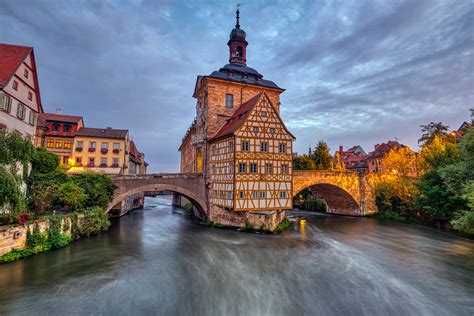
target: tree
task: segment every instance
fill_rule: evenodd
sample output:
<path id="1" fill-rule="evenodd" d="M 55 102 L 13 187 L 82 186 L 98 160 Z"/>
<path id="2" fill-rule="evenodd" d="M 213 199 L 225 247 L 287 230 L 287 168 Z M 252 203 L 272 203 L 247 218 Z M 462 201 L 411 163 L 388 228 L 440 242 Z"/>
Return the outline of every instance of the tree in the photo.
<path id="1" fill-rule="evenodd" d="M 418 144 L 425 145 L 430 142 L 436 137 L 442 138 L 446 138 L 446 132 L 448 131 L 449 127 L 450 126 L 444 125 L 440 122 L 436 123 L 432 122 L 430 123 L 425 125 L 421 125 L 422 137 L 418 140 Z"/>
<path id="2" fill-rule="evenodd" d="M 389 151 L 389 153 L 385 156 L 384 161 L 384 166 L 392 173 L 401 176 L 406 176 L 410 174 L 412 170 L 416 165 L 416 158 L 414 152 L 408 147 L 402 147 L 398 148 L 395 148 Z"/>
<path id="3" fill-rule="evenodd" d="M 311 153 L 311 157 L 314 161 L 316 165 L 316 168 L 320 170 L 325 170 L 330 169 L 332 165 L 331 165 L 333 158 L 330 153 L 330 150 L 327 144 L 327 143 L 322 140 L 320 140 L 316 146 L 312 154 Z"/>
<path id="4" fill-rule="evenodd" d="M 430 142 L 424 144 L 420 151 L 418 162 L 418 171 L 422 174 L 431 170 L 446 166 L 455 162 L 459 160 L 459 154 L 456 145 L 450 142 L 444 137 L 440 137 L 436 135 L 432 138 Z"/>
<path id="5" fill-rule="evenodd" d="M 108 204 L 113 198 L 114 191 L 116 187 L 112 181 L 111 177 L 103 174 L 95 173 L 83 173 L 81 174 L 72 176 L 71 178 L 73 182 L 79 186 L 84 192 L 86 196 L 83 205 L 85 207 L 93 207 L 98 206 L 102 208 L 106 208 Z"/>
<path id="6" fill-rule="evenodd" d="M 316 165 L 314 161 L 310 156 L 306 154 L 299 157 L 296 153 L 293 158 L 293 169 L 296 170 L 314 170 L 316 169 Z"/>
<path id="7" fill-rule="evenodd" d="M 33 168 L 33 172 L 41 173 L 45 173 L 52 172 L 58 168 L 59 164 L 59 157 L 55 154 L 49 152 L 43 148 L 38 148 L 33 156 L 32 162 Z"/>
<path id="8" fill-rule="evenodd" d="M 32 199 L 36 215 L 40 215 L 50 208 L 54 201 L 57 197 L 58 193 L 58 187 L 57 183 L 51 182 L 42 181 L 38 181 L 31 186 L 29 191 Z"/>
<path id="9" fill-rule="evenodd" d="M 71 181 L 67 181 L 59 186 L 59 199 L 64 205 L 64 206 L 68 207 L 72 209 L 77 209 L 86 200 L 87 196 L 82 188 L 78 186 L 75 182 Z"/>

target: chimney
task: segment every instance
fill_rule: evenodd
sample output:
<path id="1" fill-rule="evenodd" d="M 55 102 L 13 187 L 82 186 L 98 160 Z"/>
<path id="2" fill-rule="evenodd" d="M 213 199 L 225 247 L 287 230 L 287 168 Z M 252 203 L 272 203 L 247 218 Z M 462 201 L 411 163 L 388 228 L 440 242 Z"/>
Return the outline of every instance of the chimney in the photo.
<path id="1" fill-rule="evenodd" d="M 341 155 L 343 151 L 343 146 L 339 146 L 339 151 Z"/>

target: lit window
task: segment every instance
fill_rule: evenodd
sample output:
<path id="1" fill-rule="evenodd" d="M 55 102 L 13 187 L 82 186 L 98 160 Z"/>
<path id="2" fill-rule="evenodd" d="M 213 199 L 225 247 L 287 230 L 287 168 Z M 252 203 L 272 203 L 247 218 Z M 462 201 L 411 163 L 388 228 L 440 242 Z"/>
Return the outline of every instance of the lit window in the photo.
<path id="1" fill-rule="evenodd" d="M 69 156 L 63 156 L 62 159 L 62 163 L 64 164 L 68 164 L 69 162 Z"/>
<path id="2" fill-rule="evenodd" d="M 239 173 L 246 173 L 246 164 L 244 163 L 240 163 L 239 166 Z"/>
<path id="3" fill-rule="evenodd" d="M 66 149 L 70 149 L 72 145 L 72 141 L 70 140 L 64 140 L 64 148 Z"/>
<path id="4" fill-rule="evenodd" d="M 32 100 L 33 96 L 32 92 L 29 91 L 28 94 L 28 99 L 31 100 Z"/>
<path id="5" fill-rule="evenodd" d="M 279 152 L 282 153 L 286 153 L 286 144 L 283 143 L 279 145 Z"/>
<path id="6" fill-rule="evenodd" d="M 261 191 L 260 193 L 260 197 L 261 199 L 265 199 L 266 197 L 266 192 L 265 191 Z"/>
<path id="7" fill-rule="evenodd" d="M 261 152 L 268 152 L 268 144 L 267 142 L 263 142 L 259 145 L 261 145 L 261 149 L 260 147 Z"/>
<path id="8" fill-rule="evenodd" d="M 257 165 L 256 163 L 251 163 L 250 166 L 250 173 L 257 173 L 258 170 Z"/>
<path id="9" fill-rule="evenodd" d="M 280 191 L 280 198 L 286 198 L 287 196 L 287 192 L 285 191 Z"/>
<path id="10" fill-rule="evenodd" d="M 226 108 L 233 108 L 233 95 L 231 94 L 226 94 L 226 102 L 225 104 Z"/>
<path id="11" fill-rule="evenodd" d="M 54 140 L 52 139 L 47 139 L 47 148 L 53 148 L 54 146 Z"/>
<path id="12" fill-rule="evenodd" d="M 244 199 L 245 193 L 244 195 L 244 191 L 240 191 L 239 194 L 240 199 Z"/>
<path id="13" fill-rule="evenodd" d="M 18 90 L 18 82 L 14 80 L 12 86 L 14 90 Z"/>
<path id="14" fill-rule="evenodd" d="M 253 191 L 252 194 L 252 198 L 254 199 L 258 199 L 258 191 Z"/>
<path id="15" fill-rule="evenodd" d="M 27 69 L 25 69 L 24 72 L 24 77 L 27 78 L 29 77 L 29 73 Z"/>
<path id="16" fill-rule="evenodd" d="M 288 174 L 289 172 L 288 164 L 282 164 L 281 167 L 281 173 L 284 174 Z"/>
<path id="17" fill-rule="evenodd" d="M 243 143 L 242 141 L 241 148 L 242 146 L 242 151 L 248 151 L 249 149 L 249 143 L 248 141 L 244 141 Z"/>
<path id="18" fill-rule="evenodd" d="M 62 140 L 60 139 L 56 139 L 55 144 L 55 148 L 62 148 Z"/>
<path id="19" fill-rule="evenodd" d="M 273 172 L 273 165 L 271 163 L 267 163 L 266 166 L 266 173 L 268 174 L 272 174 Z"/>

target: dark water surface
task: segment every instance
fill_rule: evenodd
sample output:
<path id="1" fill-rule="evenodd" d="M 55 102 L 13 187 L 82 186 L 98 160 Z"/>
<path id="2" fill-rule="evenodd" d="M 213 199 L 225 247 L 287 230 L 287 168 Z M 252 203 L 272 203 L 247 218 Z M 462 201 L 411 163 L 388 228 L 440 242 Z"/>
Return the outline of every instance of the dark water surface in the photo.
<path id="1" fill-rule="evenodd" d="M 146 200 L 146 207 L 114 222 L 109 232 L 93 238 L 81 240 L 63 249 L 36 256 L 20 262 L 0 266 L 0 314 L 55 315 L 85 314 L 146 315 L 474 315 L 474 243 L 418 226 L 368 219 L 311 215 L 306 223 L 297 225 L 280 235 L 259 235 L 199 226 L 170 205 L 170 199 L 160 197 Z"/>

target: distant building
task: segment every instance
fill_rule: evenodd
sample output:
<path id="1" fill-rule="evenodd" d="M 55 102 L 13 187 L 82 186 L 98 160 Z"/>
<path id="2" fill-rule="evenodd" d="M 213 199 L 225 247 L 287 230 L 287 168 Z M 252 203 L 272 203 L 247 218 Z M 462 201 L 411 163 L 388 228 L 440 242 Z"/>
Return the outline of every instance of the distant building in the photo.
<path id="1" fill-rule="evenodd" d="M 35 61 L 33 48 L 29 47 L 5 44 L 0 44 L 0 130 L 7 130 L 29 138 L 34 142 L 35 138 L 38 114 L 43 113 L 43 109 L 41 103 L 40 92 Z"/>
<path id="2" fill-rule="evenodd" d="M 472 128 L 474 127 L 472 123 L 465 121 L 464 121 L 458 129 L 459 130 L 454 130 L 448 134 L 450 136 L 456 139 L 456 140 L 462 138 L 467 129 Z"/>
<path id="3" fill-rule="evenodd" d="M 84 127 L 84 122 L 82 117 L 48 113 L 43 113 L 39 115 L 37 128 L 36 145 L 38 147 L 44 147 L 50 152 L 57 154 L 60 158 L 61 165 L 66 166 L 71 165 L 71 159 L 73 155 L 74 139 L 79 128 Z"/>
<path id="4" fill-rule="evenodd" d="M 367 159 L 368 156 L 364 150 L 360 145 L 356 145 L 346 150 L 344 150 L 343 146 L 340 146 L 335 158 L 336 162 L 342 163 L 347 171 L 361 172 L 365 172 L 368 170 Z"/>
<path id="5" fill-rule="evenodd" d="M 135 174 L 146 174 L 148 163 L 145 162 L 145 157 L 144 153 L 139 152 L 134 142 L 130 140 L 130 148 L 129 159 L 128 174 L 132 175 Z"/>
<path id="6" fill-rule="evenodd" d="M 409 147 L 399 143 L 398 141 L 389 141 L 386 143 L 378 144 L 374 146 L 374 151 L 369 154 L 366 159 L 368 167 L 368 172 L 377 172 L 386 173 L 390 172 L 384 164 L 384 160 L 391 150 L 403 148 L 408 148 L 410 157 L 412 160 L 409 173 L 408 176 L 417 176 L 416 163 L 416 153 L 412 151 Z"/>

